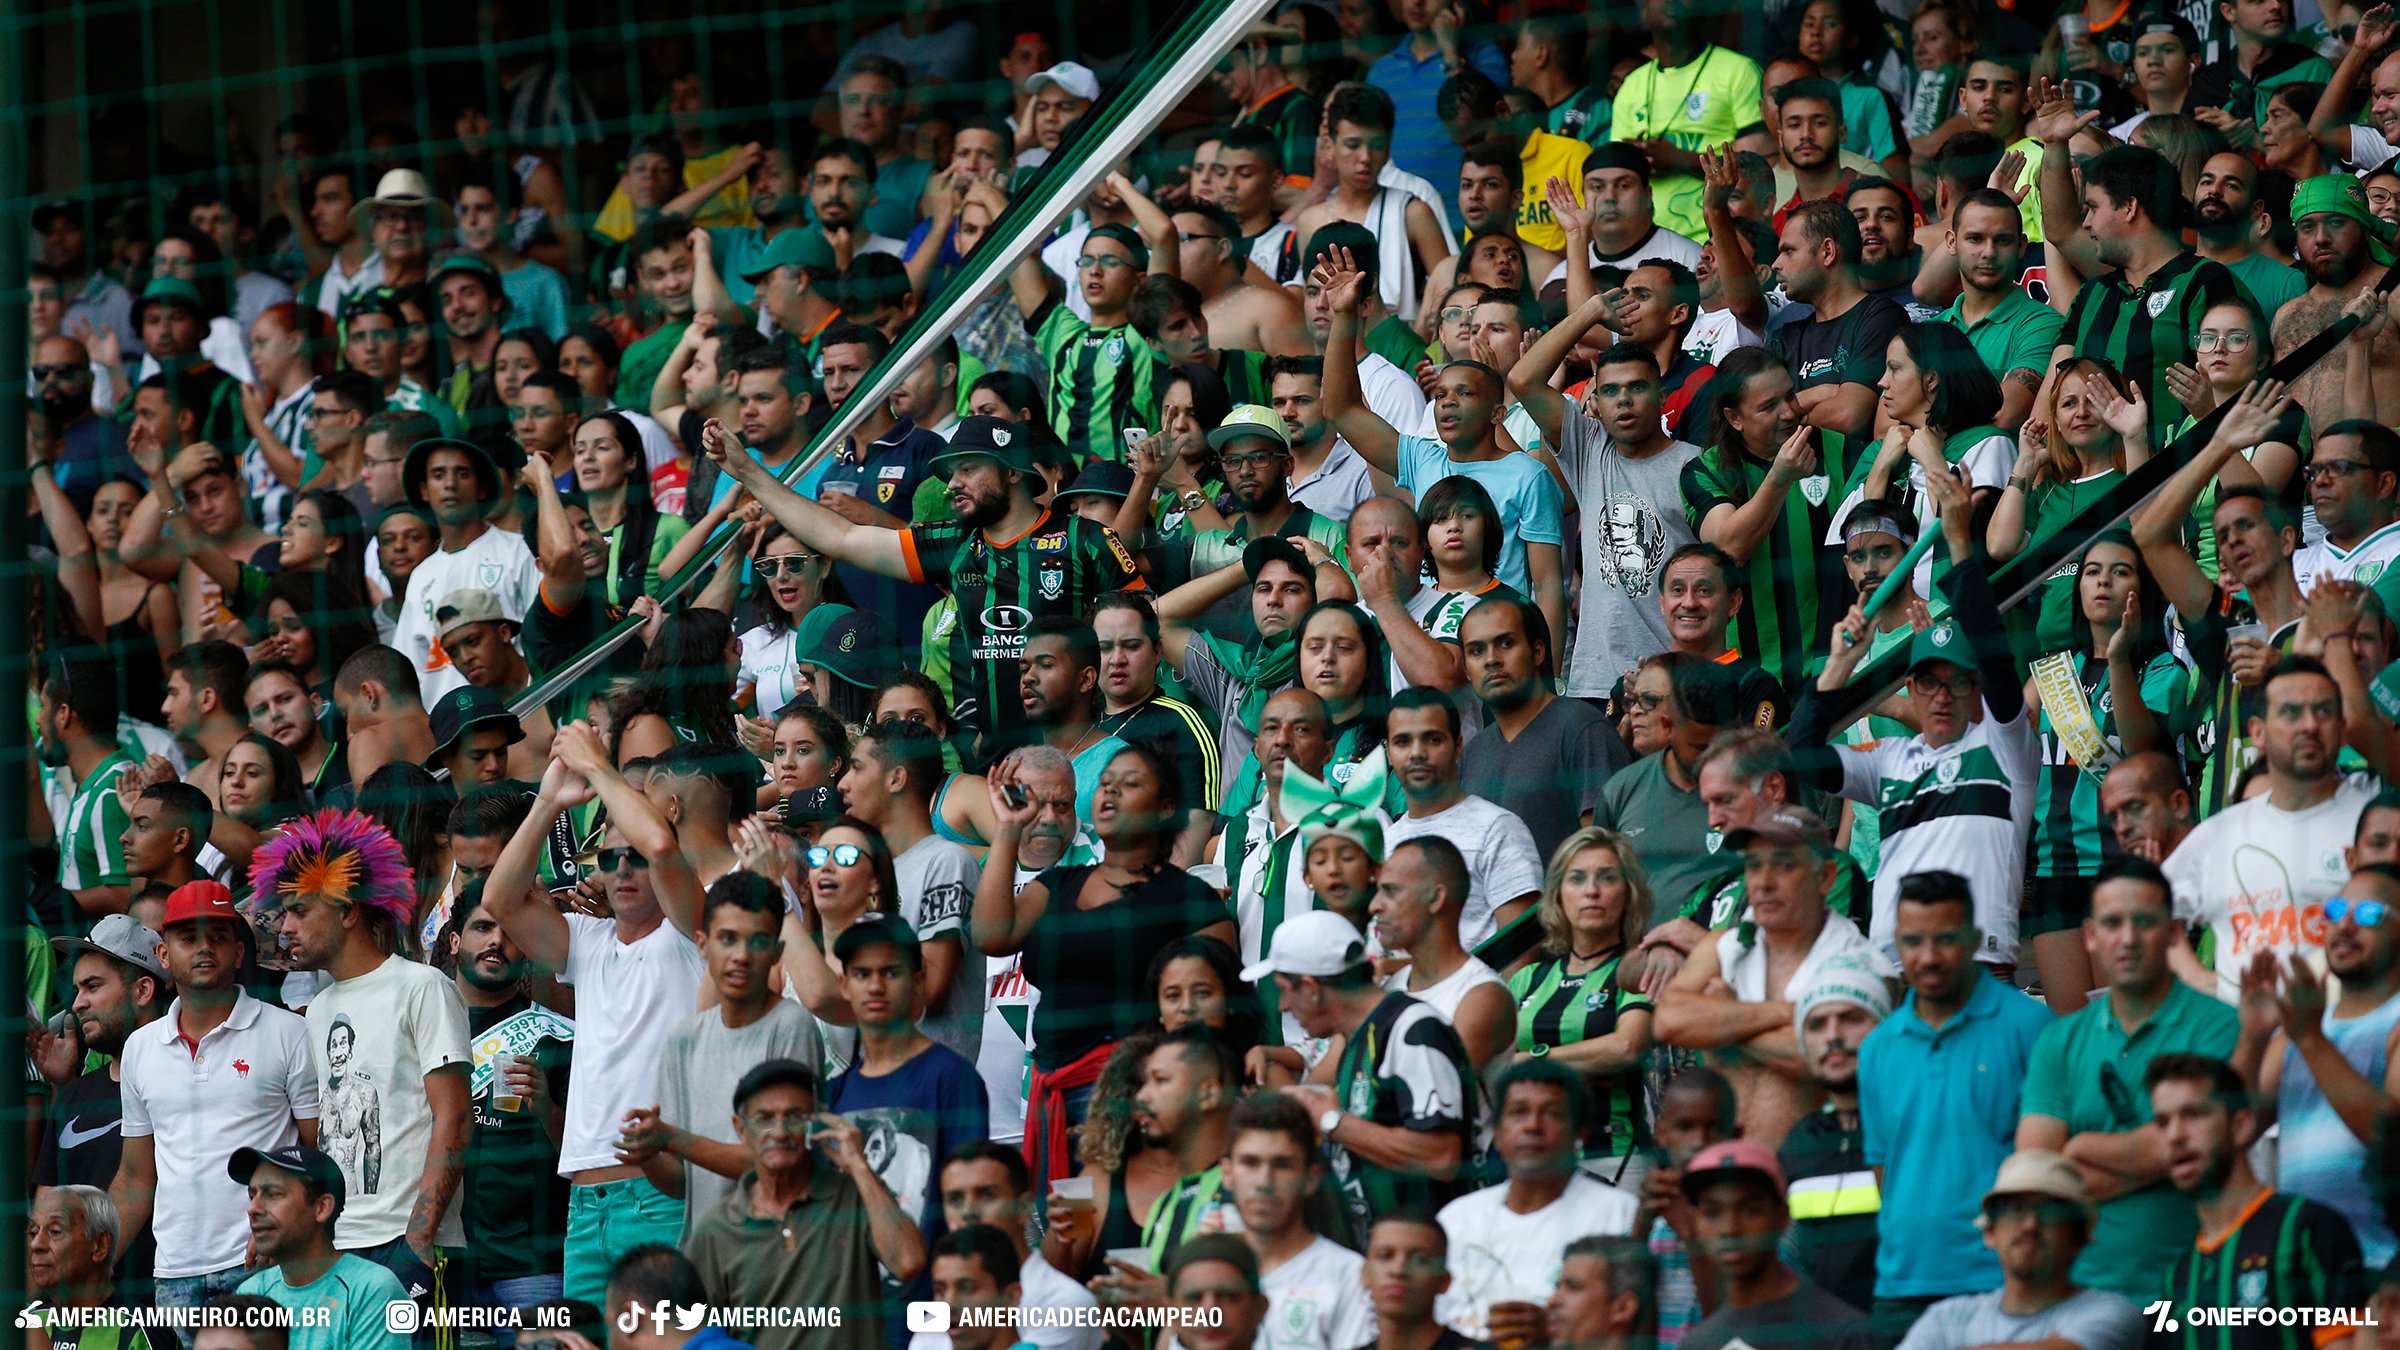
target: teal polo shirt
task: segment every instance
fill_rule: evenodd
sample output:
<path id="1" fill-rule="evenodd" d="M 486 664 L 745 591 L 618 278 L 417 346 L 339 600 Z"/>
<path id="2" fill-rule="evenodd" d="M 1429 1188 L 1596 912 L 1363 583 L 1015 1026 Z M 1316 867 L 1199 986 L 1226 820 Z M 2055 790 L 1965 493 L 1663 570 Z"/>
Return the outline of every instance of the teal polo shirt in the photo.
<path id="1" fill-rule="evenodd" d="M 2118 1022 L 2110 999 L 2104 996 L 2073 1016 L 2053 1021 L 2036 1043 L 2022 1099 L 2022 1113 L 2063 1120 L 2070 1134 L 2127 1132 L 2152 1120 L 2143 1077 L 2152 1058 L 2163 1054 L 2194 1053 L 2218 1059 L 2229 1058 L 2240 1029 L 2235 1009 L 2172 979 L 2168 997 L 2149 1018 L 2128 1033 Z M 2198 1237 L 2192 1202 L 2163 1180 L 2100 1205 L 2096 1227 L 2073 1272 L 2076 1283 L 2145 1301 L 2154 1296 L 2179 1257 Z"/>
<path id="2" fill-rule="evenodd" d="M 2003 379 L 2011 369 L 2029 369 L 2046 374 L 2064 323 L 2064 315 L 2030 297 L 2020 288 L 2012 288 L 1998 305 L 1980 321 L 1970 324 L 1963 317 L 1963 296 L 1940 315 L 1941 320 L 1961 328 L 1995 380 Z"/>
<path id="3" fill-rule="evenodd" d="M 1861 1043 L 1858 1072 L 1865 1162 L 1884 1168 L 1875 1289 L 1877 1298 L 1916 1298 L 1987 1292 L 2001 1287 L 2003 1273 L 1975 1223 L 1983 1193 L 2013 1150 L 2020 1098 L 2035 1043 L 2053 1019 L 2045 1005 L 1979 971 L 1967 1004 L 1936 1031 L 1919 1016 L 1915 991 Z"/>

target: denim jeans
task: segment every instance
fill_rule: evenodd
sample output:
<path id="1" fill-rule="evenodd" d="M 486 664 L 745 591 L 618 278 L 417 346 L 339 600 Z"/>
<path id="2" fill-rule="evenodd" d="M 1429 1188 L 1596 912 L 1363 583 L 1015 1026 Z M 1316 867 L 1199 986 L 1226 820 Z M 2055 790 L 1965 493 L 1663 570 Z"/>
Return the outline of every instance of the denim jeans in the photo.
<path id="1" fill-rule="evenodd" d="M 608 1270 L 625 1251 L 650 1242 L 679 1246 L 684 1220 L 684 1202 L 666 1195 L 645 1178 L 638 1177 L 571 1187 L 564 1267 L 565 1297 L 605 1307 Z"/>
<path id="2" fill-rule="evenodd" d="M 524 1310 L 541 1303 L 560 1298 L 563 1293 L 563 1276 L 558 1274 L 543 1274 L 498 1280 L 480 1287 L 461 1301 L 461 1306 Z M 514 1346 L 515 1332 L 496 1329 L 493 1334 L 499 1346 Z"/>
<path id="3" fill-rule="evenodd" d="M 159 1308 L 199 1308 L 215 1295 L 233 1292 L 251 1273 L 238 1265 L 224 1270 L 197 1276 L 161 1278 L 155 1281 L 154 1303 Z M 178 1334 L 186 1350 L 190 1350 L 196 1333 L 189 1330 L 178 1330 Z"/>

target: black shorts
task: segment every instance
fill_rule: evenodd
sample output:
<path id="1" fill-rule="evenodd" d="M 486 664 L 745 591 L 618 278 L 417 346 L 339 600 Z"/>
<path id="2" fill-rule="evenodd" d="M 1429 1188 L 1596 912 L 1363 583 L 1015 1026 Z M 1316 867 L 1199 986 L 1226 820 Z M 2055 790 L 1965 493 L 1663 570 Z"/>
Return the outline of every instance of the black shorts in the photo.
<path id="1" fill-rule="evenodd" d="M 2094 880 L 2090 876 L 2070 876 L 2052 877 L 2033 876 L 2027 878 L 2020 908 L 2018 929 L 2020 939 L 2029 942 L 2040 935 L 2078 928 L 2090 914 Z"/>

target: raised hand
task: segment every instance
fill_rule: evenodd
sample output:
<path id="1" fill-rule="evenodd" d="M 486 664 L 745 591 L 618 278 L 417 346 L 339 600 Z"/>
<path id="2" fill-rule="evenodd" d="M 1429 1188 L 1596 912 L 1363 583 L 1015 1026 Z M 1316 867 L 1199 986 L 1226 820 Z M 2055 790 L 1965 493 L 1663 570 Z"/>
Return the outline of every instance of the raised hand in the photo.
<path id="1" fill-rule="evenodd" d="M 736 446 L 738 440 L 721 419 L 709 418 L 704 422 L 700 438 L 702 452 L 710 460 L 723 465 Z"/>
<path id="2" fill-rule="evenodd" d="M 2148 424 L 2148 408 L 2139 382 L 2130 385 L 2127 396 L 2121 398 L 2103 381 L 2094 381 L 2089 385 L 2097 413 L 2108 427 L 2123 437 L 2131 437 L 2145 430 Z"/>
<path id="3" fill-rule="evenodd" d="M 2352 297 L 2343 307 L 2341 316 L 2356 318 L 2359 325 L 2349 334 L 2349 341 L 2367 343 L 2378 337 L 2389 324 L 2389 294 L 2369 288 Z"/>
<path id="4" fill-rule="evenodd" d="M 2179 363 L 2170 367 L 2165 373 L 2165 381 L 2169 392 L 2195 420 L 2214 410 L 2216 398 L 2204 378 L 2189 364 Z"/>
<path id="5" fill-rule="evenodd" d="M 1778 450 L 1769 471 L 1768 478 L 1787 486 L 1816 472 L 1818 457 L 1814 441 L 1816 428 L 1803 424 L 1797 428 Z"/>
<path id="6" fill-rule="evenodd" d="M 2076 133 L 2096 122 L 2101 115 L 2097 110 L 2079 114 L 2075 109 L 2070 90 L 2064 83 L 2046 79 L 2036 80 L 2032 104 L 2034 108 L 2025 125 L 2026 135 L 2049 144 L 2063 144 L 2071 140 Z"/>
<path id="7" fill-rule="evenodd" d="M 1364 279 L 1347 247 L 1337 247 L 1328 251 L 1320 260 L 1311 279 L 1320 287 L 1333 314 L 1356 318 L 1361 300 Z"/>
<path id="8" fill-rule="evenodd" d="M 1614 287 L 1597 296 L 1601 306 L 1599 321 L 1607 329 L 1622 336 L 1630 332 L 1631 327 L 1638 314 L 1641 302 L 1623 287 Z"/>
<path id="9" fill-rule="evenodd" d="M 2009 150 L 2003 154 L 1987 181 L 1987 186 L 2005 193 L 2021 206 L 2035 184 L 2029 178 L 2021 182 L 2027 162 L 2026 156 L 2020 151 Z"/>
<path id="10" fill-rule="evenodd" d="M 2050 429 L 2046 421 L 2039 418 L 2030 418 L 2020 427 L 2018 460 L 2015 469 L 2015 476 L 2035 478 L 2048 466 Z"/>
<path id="11" fill-rule="evenodd" d="M 2289 402 L 2284 396 L 2286 386 L 2277 381 L 2252 381 L 2237 397 L 2218 426 L 2214 439 L 2245 449 L 2257 446 L 2269 438 L 2288 411 Z"/>
<path id="12" fill-rule="evenodd" d="M 2396 29 L 2395 16 L 2389 4 L 2379 4 L 2360 14 L 2351 44 L 2353 49 L 2371 54 L 2382 51 L 2392 43 Z"/>
<path id="13" fill-rule="evenodd" d="M 2119 618 L 2119 627 L 2111 637 L 2103 656 L 2112 664 L 2129 664 L 2134 657 L 2140 641 L 2139 629 L 2141 618 L 2138 587 L 2128 593 Z"/>
<path id="14" fill-rule="evenodd" d="M 1568 234 L 1588 233 L 1592 219 L 1590 211 L 1577 200 L 1571 186 L 1564 178 L 1553 175 L 1544 183 L 1544 196 L 1553 213 L 1553 219 Z"/>

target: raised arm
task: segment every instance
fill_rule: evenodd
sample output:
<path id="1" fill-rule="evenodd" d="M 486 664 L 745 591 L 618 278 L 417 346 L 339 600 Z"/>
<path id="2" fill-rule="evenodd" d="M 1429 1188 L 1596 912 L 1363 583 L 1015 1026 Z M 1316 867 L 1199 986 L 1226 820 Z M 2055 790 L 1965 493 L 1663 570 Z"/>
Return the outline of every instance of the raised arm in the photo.
<path id="1" fill-rule="evenodd" d="M 557 819 L 568 810 L 592 799 L 592 792 L 580 777 L 555 758 L 546 768 L 530 813 L 502 850 L 484 884 L 484 902 L 505 934 L 534 960 L 551 973 L 564 972 L 569 956 L 570 930 L 564 917 L 536 885 L 537 863 Z"/>
<path id="2" fill-rule="evenodd" d="M 2353 36 L 2320 93 L 2308 127 L 2327 159 L 2338 164 L 2349 164 L 2353 159 L 2351 101 L 2361 79 L 2375 66 L 2395 35 L 2394 17 L 2389 5 L 2377 5 L 2360 15 Z"/>
<path id="3" fill-rule="evenodd" d="M 695 317 L 703 314 L 720 315 L 735 323 L 740 321 L 741 307 L 733 300 L 724 284 L 713 257 L 713 238 L 707 230 L 695 228 L 688 235 L 694 265 L 693 300 Z"/>
<path id="4" fill-rule="evenodd" d="M 1182 672 L 1191 643 L 1198 635 L 1197 622 L 1212 606 L 1240 591 L 1248 580 L 1243 564 L 1238 560 L 1226 566 L 1193 578 L 1160 596 L 1156 605 L 1161 626 L 1162 652 L 1171 669 Z"/>
<path id="5" fill-rule="evenodd" d="M 1013 883 L 1021 838 L 1036 809 L 1018 777 L 1013 763 L 1005 759 L 993 766 L 986 782 L 994 823 L 989 852 L 983 861 L 968 921 L 969 936 L 976 948 L 988 957 L 1003 958 L 1019 953 L 1049 901 L 1048 885 L 1037 878 L 1020 888 Z"/>
<path id="6" fill-rule="evenodd" d="M 1399 592 L 1399 572 L 1382 549 L 1368 549 L 1353 553 L 1351 561 L 1361 601 L 1376 619 L 1395 660 L 1410 685 L 1449 690 L 1464 685 L 1463 659 L 1459 645 L 1433 637 L 1409 614 Z"/>
<path id="7" fill-rule="evenodd" d="M 693 938 L 701 931 L 702 889 L 688 855 L 684 851 L 674 829 L 643 792 L 633 787 L 611 762 L 604 741 L 588 722 L 573 722 L 557 728 L 552 751 L 570 770 L 580 775 L 602 803 L 613 826 L 624 835 L 627 845 L 650 861 L 653 884 L 665 916 L 682 933 Z"/>
<path id="8" fill-rule="evenodd" d="M 2254 382 L 2239 394 L 2205 447 L 2174 473 L 2132 518 L 2132 531 L 2136 544 L 2167 600 L 2186 616 L 2205 613 L 2215 604 L 2217 589 L 2182 543 L 2182 528 L 2203 491 L 2247 447 L 2269 435 L 2289 404 L 2282 383 Z"/>
<path id="9" fill-rule="evenodd" d="M 660 214 L 690 219 L 698 215 L 714 197 L 733 184 L 742 180 L 764 157 L 764 145 L 755 141 L 746 144 L 715 174 L 670 199 L 661 209 Z"/>
<path id="10" fill-rule="evenodd" d="M 1559 324 L 1541 333 L 1506 373 L 1509 391 L 1534 418 L 1547 444 L 1554 449 L 1561 442 L 1563 421 L 1568 409 L 1566 397 L 1549 383 L 1553 372 L 1563 365 L 1585 334 L 1595 325 L 1604 325 L 1613 331 L 1622 331 L 1623 319 L 1619 309 L 1635 304 L 1621 287 L 1602 294 L 1592 294 L 1575 303 Z M 1570 259 L 1570 276 L 1576 264 Z"/>
<path id="11" fill-rule="evenodd" d="M 1365 283 L 1346 248 L 1334 248 L 1320 261 L 1312 278 L 1324 294 L 1332 317 L 1323 364 L 1322 402 L 1324 412 L 1339 434 L 1374 468 L 1388 475 L 1398 476 L 1399 433 L 1366 405 L 1358 375 L 1359 306 Z"/>
<path id="12" fill-rule="evenodd" d="M 88 640 L 105 641 L 107 626 L 105 603 L 94 558 L 95 551 L 86 524 L 56 480 L 49 462 L 42 456 L 39 437 L 28 436 L 28 471 L 42 520 L 59 559 L 59 581 L 73 606 L 78 625 Z"/>
<path id="13" fill-rule="evenodd" d="M 1171 216 L 1140 191 L 1122 171 L 1109 174 L 1106 180 L 1116 192 L 1134 218 L 1136 227 L 1148 245 L 1150 255 L 1148 271 L 1150 275 L 1179 276 L 1179 237 Z"/>
<path id="14" fill-rule="evenodd" d="M 832 511 L 797 494 L 750 454 L 736 451 L 733 435 L 719 419 L 709 419 L 702 432 L 703 452 L 743 486 L 774 518 L 809 549 L 883 576 L 916 581 L 905 546 L 906 532 L 854 524 Z"/>
<path id="15" fill-rule="evenodd" d="M 261 382 L 242 386 L 240 398 L 245 425 L 260 449 L 261 454 L 271 473 L 287 488 L 301 488 L 302 460 L 276 433 L 267 417 L 274 399 L 270 392 Z"/>
<path id="16" fill-rule="evenodd" d="M 2099 259 L 2097 248 L 2082 228 L 2081 197 L 2074 183 L 2073 137 L 2100 119 L 2099 111 L 2077 113 L 2068 86 L 2039 78 L 2028 105 L 2033 109 L 2026 126 L 2027 134 L 2043 143 L 2043 160 L 2040 170 L 2041 214 L 2046 246 L 2060 251 L 2082 276 L 2097 276 L 2109 270 Z"/>
<path id="17" fill-rule="evenodd" d="M 671 433 L 678 425 L 685 410 L 685 395 L 682 382 L 702 343 L 714 334 L 718 321 L 717 311 L 697 306 L 694 315 L 652 383 L 647 410 L 651 417 Z M 705 231 L 695 231 L 696 235 L 705 236 Z"/>
<path id="18" fill-rule="evenodd" d="M 1765 295 L 1757 280 L 1756 261 L 1732 214 L 1731 202 L 1738 184 L 1730 147 L 1714 151 L 1702 151 L 1700 157 L 1705 185 L 1702 206 L 1717 274 L 1727 308 L 1739 322 L 1756 332 L 1764 332 L 1768 316 Z"/>

